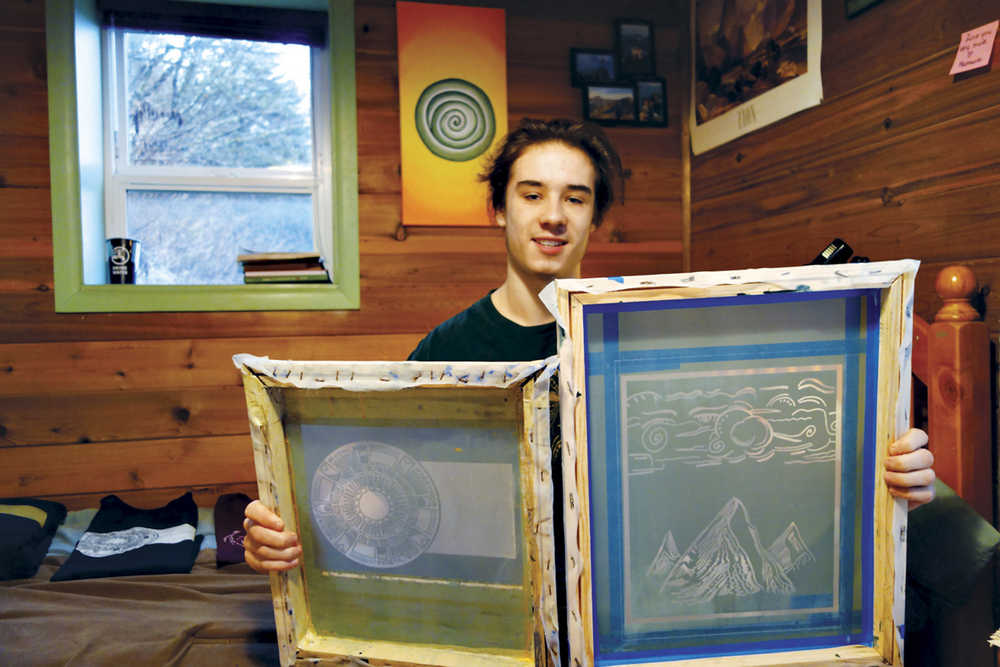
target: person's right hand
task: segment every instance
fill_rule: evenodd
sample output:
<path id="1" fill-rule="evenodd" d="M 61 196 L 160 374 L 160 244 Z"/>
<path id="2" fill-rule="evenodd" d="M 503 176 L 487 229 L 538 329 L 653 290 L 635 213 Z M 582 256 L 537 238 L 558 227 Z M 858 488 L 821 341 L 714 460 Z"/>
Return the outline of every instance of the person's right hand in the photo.
<path id="1" fill-rule="evenodd" d="M 244 527 L 247 535 L 244 540 L 245 560 L 257 572 L 275 572 L 288 570 L 298 566 L 302 550 L 295 533 L 285 531 L 284 521 L 259 500 L 253 500 L 245 509 Z"/>

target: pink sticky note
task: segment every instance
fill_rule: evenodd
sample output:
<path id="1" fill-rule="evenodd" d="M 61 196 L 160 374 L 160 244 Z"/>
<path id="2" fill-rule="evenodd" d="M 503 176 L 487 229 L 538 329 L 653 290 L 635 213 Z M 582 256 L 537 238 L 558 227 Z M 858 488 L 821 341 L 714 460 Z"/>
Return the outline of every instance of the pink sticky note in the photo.
<path id="1" fill-rule="evenodd" d="M 1000 19 L 975 29 L 963 33 L 954 63 L 948 74 L 952 75 L 989 65 L 997 32 L 1000 25 Z"/>

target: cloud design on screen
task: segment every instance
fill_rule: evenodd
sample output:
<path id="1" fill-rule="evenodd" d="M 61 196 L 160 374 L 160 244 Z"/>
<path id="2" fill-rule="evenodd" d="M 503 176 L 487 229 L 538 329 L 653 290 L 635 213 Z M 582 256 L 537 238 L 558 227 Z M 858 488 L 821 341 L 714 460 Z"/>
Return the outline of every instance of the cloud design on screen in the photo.
<path id="1" fill-rule="evenodd" d="M 719 388 L 697 389 L 686 392 L 641 391 L 628 397 L 625 408 L 626 428 L 631 474 L 647 474 L 662 469 L 667 463 L 677 462 L 700 467 L 730 464 L 776 462 L 788 464 L 807 464 L 835 460 L 838 417 L 832 376 L 827 383 L 817 377 L 805 377 L 793 385 L 777 384 L 758 387 L 748 386 L 728 391 Z"/>

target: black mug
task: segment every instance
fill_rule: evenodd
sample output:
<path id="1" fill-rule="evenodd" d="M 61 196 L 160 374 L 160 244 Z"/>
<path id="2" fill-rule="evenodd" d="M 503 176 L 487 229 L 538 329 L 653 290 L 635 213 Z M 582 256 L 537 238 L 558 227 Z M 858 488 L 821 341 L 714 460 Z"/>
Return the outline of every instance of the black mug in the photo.
<path id="1" fill-rule="evenodd" d="M 136 274 L 139 257 L 140 243 L 137 239 L 123 238 L 109 238 L 107 242 L 109 280 L 109 284 L 134 284 L 136 280 Z"/>

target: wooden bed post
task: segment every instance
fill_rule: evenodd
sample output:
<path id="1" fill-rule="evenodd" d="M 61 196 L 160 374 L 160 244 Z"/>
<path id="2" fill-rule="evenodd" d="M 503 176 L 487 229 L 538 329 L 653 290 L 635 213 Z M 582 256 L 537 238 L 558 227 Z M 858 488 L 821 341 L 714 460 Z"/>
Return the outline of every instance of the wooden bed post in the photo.
<path id="1" fill-rule="evenodd" d="M 993 491 L 990 422 L 989 336 L 987 327 L 969 301 L 977 289 L 976 277 L 967 266 L 948 266 L 938 274 L 935 288 L 944 303 L 929 328 L 928 353 L 928 432 L 931 450 L 937 453 L 935 469 L 939 477 L 989 521 L 993 522 Z"/>

